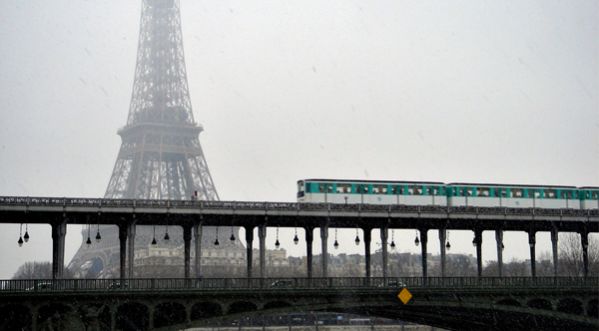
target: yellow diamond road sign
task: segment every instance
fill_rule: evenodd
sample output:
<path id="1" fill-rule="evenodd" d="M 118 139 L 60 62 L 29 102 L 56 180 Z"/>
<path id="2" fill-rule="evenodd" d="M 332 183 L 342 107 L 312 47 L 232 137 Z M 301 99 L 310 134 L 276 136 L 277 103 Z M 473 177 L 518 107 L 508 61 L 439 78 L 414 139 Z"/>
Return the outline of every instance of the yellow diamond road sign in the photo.
<path id="1" fill-rule="evenodd" d="M 407 304 L 411 299 L 413 296 L 407 288 L 403 288 L 398 294 L 397 296 L 401 301 L 403 304 Z"/>

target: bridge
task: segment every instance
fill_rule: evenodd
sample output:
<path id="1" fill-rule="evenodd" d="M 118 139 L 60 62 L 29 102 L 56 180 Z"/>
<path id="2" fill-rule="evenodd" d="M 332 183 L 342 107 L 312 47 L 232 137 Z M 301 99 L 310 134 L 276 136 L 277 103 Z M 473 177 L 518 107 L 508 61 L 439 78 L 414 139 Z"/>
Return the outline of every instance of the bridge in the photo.
<path id="1" fill-rule="evenodd" d="M 539 231 L 551 231 L 554 273 L 557 277 L 558 262 L 557 255 L 558 232 L 563 231 L 580 233 L 584 275 L 588 275 L 588 236 L 590 232 L 599 232 L 599 210 L 486 207 L 463 207 L 345 204 L 307 204 L 279 202 L 199 201 L 109 199 L 38 197 L 0 197 L 0 223 L 48 223 L 52 226 L 53 252 L 53 279 L 62 278 L 64 266 L 64 243 L 67 224 L 113 224 L 119 227 L 120 256 L 120 278 L 124 279 L 132 273 L 134 254 L 135 226 L 140 225 L 160 225 L 181 226 L 183 231 L 185 271 L 184 278 L 191 278 L 191 252 L 192 232 L 195 239 L 195 277 L 201 276 L 201 239 L 203 226 L 239 226 L 245 228 L 247 248 L 247 277 L 252 279 L 254 228 L 258 226 L 260 278 L 265 276 L 265 250 L 266 227 L 302 227 L 306 230 L 307 262 L 306 276 L 312 279 L 312 260 L 313 230 L 319 227 L 322 245 L 322 277 L 327 277 L 327 267 L 328 231 L 330 227 L 361 228 L 364 234 L 365 276 L 370 277 L 370 253 L 371 233 L 374 228 L 380 229 L 381 242 L 387 243 L 388 229 L 418 229 L 420 236 L 423 277 L 427 277 L 427 253 L 428 229 L 438 229 L 441 251 L 441 275 L 445 275 L 445 246 L 447 230 L 473 230 L 476 249 L 478 276 L 482 276 L 482 231 L 487 230 L 495 231 L 497 248 L 498 276 L 502 277 L 502 259 L 503 231 L 527 231 L 530 250 L 531 274 L 535 278 L 535 234 Z M 387 245 L 382 245 L 383 265 L 383 277 L 387 277 Z"/>
<path id="2" fill-rule="evenodd" d="M 176 330 L 187 327 L 209 325 L 223 319 L 231 320 L 254 315 L 309 311 L 323 311 L 351 313 L 423 323 L 454 330 L 530 330 L 534 329 L 553 330 L 596 330 L 599 326 L 599 278 L 519 277 L 487 277 L 365 278 L 308 278 L 152 279 L 136 279 L 114 280 L 105 279 L 11 280 L 0 281 L 0 329 L 44 330 L 50 327 L 58 329 L 115 330 Z M 414 297 L 405 304 L 396 297 L 405 287 Z"/>

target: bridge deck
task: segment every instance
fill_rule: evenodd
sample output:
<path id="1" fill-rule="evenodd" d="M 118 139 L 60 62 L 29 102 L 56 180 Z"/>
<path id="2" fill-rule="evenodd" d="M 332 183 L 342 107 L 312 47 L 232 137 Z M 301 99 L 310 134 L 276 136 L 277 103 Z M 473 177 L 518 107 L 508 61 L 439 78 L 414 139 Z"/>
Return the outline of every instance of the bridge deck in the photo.
<path id="1" fill-rule="evenodd" d="M 576 231 L 583 223 L 589 232 L 599 232 L 599 210 L 487 207 L 457 207 L 390 205 L 346 204 L 313 204 L 285 202 L 202 201 L 147 200 L 72 198 L 40 197 L 0 197 L 0 223 L 47 223 L 51 220 L 63 219 L 68 224 L 86 224 L 92 215 L 95 222 L 102 224 L 120 224 L 131 220 L 131 215 L 136 215 L 136 225 L 161 225 L 167 222 L 174 225 L 182 225 L 202 221 L 204 225 L 219 225 L 254 226 L 263 223 L 266 216 L 270 226 L 297 226 L 300 219 L 302 226 L 318 227 L 324 220 L 332 227 L 353 227 L 357 226 L 376 227 L 384 225 L 397 228 L 430 227 L 445 227 L 449 229 L 472 229 L 473 223 L 482 228 L 496 228 L 499 223 L 504 230 L 518 230 L 529 229 L 531 221 L 535 223 L 539 230 L 549 230 L 555 227 L 567 231 Z M 169 215 L 168 221 L 164 216 Z"/>

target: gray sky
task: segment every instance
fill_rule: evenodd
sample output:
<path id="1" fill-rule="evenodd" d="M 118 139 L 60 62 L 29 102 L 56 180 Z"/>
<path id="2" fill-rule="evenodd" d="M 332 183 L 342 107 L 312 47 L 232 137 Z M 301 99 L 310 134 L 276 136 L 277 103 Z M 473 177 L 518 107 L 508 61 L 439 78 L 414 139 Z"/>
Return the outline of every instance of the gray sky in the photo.
<path id="1" fill-rule="evenodd" d="M 599 1 L 321 1 L 317 0 L 285 1 L 264 0 L 222 1 L 182 0 L 182 21 L 190 90 L 196 118 L 206 128 L 200 139 L 222 200 L 295 201 L 296 179 L 313 177 L 584 185 L 599 186 Z M 121 142 L 115 131 L 125 124 L 132 89 L 141 1 L 4 0 L 0 2 L 0 195 L 75 196 L 98 197 L 104 194 Z M 18 250 L 18 225 L 8 225 L 0 230 L 0 278 L 9 278 L 23 260 L 51 260 L 50 226 L 36 226 L 31 229 L 32 241 Z M 506 258 L 528 258 L 525 233 L 506 236 Z M 474 254 L 471 232 L 451 232 L 453 251 Z M 400 251 L 415 251 L 413 231 L 395 232 Z M 67 261 L 81 242 L 77 227 L 69 227 Z M 484 233 L 484 260 L 496 258 L 492 233 Z M 344 252 L 363 251 L 350 243 L 353 231 L 341 231 Z M 538 251 L 549 250 L 549 235 L 538 234 Z M 293 233 L 282 230 L 283 247 L 288 248 Z M 439 251 L 435 233 L 431 233 L 431 252 Z M 303 254 L 305 246 L 291 247 L 293 255 Z M 321 250 L 315 241 L 315 254 Z"/>

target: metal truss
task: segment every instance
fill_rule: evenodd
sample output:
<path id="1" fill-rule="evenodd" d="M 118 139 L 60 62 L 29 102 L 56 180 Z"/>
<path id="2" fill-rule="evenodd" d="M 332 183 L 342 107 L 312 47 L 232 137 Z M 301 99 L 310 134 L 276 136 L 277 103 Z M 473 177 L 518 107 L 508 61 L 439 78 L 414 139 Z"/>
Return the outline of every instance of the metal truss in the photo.
<path id="1" fill-rule="evenodd" d="M 178 0 L 143 0 L 141 22 L 134 84 L 127 123 L 119 132 L 122 139 L 122 145 L 104 197 L 109 198 L 152 199 L 170 199 L 177 200 L 188 199 L 193 196 L 199 200 L 218 200 L 219 198 L 207 165 L 199 140 L 199 134 L 203 129 L 194 121 L 188 87 L 181 30 L 180 9 Z"/>

